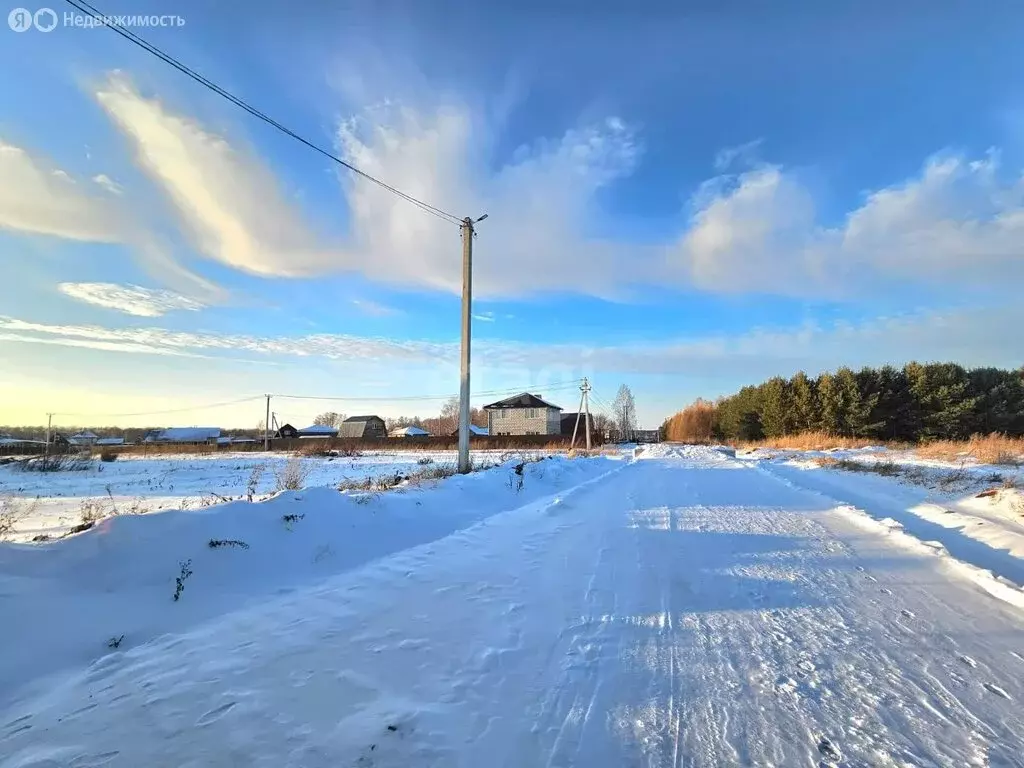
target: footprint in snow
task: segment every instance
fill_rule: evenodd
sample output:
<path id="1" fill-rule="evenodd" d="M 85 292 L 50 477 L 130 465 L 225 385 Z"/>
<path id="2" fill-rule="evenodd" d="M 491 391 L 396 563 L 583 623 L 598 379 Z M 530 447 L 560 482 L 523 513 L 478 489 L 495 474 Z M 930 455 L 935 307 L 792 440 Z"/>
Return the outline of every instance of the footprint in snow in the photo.
<path id="1" fill-rule="evenodd" d="M 961 655 L 957 658 L 963 663 L 970 667 L 975 668 L 977 667 L 977 662 L 969 656 L 965 655 Z"/>
<path id="2" fill-rule="evenodd" d="M 838 747 L 826 737 L 822 737 L 819 742 L 817 748 L 823 759 L 820 765 L 825 766 L 830 766 L 837 765 L 842 759 L 842 754 Z"/>
<path id="3" fill-rule="evenodd" d="M 906 609 L 902 609 L 901 614 L 906 618 L 911 619 L 915 618 L 915 614 L 912 612 Z"/>
<path id="4" fill-rule="evenodd" d="M 882 587 L 884 588 L 880 588 L 880 592 L 883 594 L 892 596 L 892 591 L 887 588 Z"/>
<path id="5" fill-rule="evenodd" d="M 1007 691 L 996 685 L 995 684 L 986 682 L 983 685 L 988 691 L 1005 699 L 1012 700 L 1012 698 Z"/>

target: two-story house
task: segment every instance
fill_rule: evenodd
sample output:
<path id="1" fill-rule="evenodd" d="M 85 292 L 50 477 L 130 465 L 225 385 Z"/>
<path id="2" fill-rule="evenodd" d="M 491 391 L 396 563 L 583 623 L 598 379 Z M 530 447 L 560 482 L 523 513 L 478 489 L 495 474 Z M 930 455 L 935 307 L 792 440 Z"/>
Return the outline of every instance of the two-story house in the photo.
<path id="1" fill-rule="evenodd" d="M 518 395 L 484 406 L 488 416 L 488 434 L 492 436 L 503 435 L 560 435 L 562 408 L 545 401 L 538 396 L 525 392 Z"/>

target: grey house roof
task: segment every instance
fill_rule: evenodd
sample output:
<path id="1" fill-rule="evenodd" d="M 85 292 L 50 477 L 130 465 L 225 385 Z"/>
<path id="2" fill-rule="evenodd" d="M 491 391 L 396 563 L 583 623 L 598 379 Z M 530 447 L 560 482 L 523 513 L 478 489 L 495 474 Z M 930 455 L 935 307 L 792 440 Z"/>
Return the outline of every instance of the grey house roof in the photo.
<path id="1" fill-rule="evenodd" d="M 367 415 L 363 416 L 352 416 L 345 419 L 343 423 L 360 423 L 369 421 L 375 419 L 380 419 L 380 417 L 373 415 Z"/>
<path id="2" fill-rule="evenodd" d="M 535 395 L 525 392 L 485 406 L 484 410 L 497 409 L 543 408 L 552 408 L 561 411 L 562 408 L 547 402 Z"/>

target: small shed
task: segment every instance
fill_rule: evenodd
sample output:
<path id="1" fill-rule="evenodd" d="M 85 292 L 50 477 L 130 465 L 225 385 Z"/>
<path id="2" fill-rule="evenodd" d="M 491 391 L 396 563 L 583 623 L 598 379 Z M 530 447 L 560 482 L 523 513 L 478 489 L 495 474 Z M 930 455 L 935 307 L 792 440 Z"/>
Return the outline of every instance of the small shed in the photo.
<path id="1" fill-rule="evenodd" d="M 341 427 L 340 436 L 346 438 L 385 438 L 388 434 L 384 420 L 380 417 L 375 415 L 355 416 L 346 418 Z"/>
<path id="2" fill-rule="evenodd" d="M 396 438 L 404 438 L 427 437 L 431 436 L 428 431 L 416 426 L 411 425 L 391 430 L 388 434 L 389 437 Z"/>

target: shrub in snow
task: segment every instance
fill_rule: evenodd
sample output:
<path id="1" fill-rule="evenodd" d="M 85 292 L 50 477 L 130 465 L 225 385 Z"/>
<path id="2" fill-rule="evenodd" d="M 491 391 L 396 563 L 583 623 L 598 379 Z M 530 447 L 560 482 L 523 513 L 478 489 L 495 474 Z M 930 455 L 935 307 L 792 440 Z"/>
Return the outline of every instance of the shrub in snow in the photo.
<path id="1" fill-rule="evenodd" d="M 14 527 L 18 521 L 33 513 L 38 503 L 37 500 L 30 503 L 17 497 L 5 495 L 0 498 L 0 542 L 13 532 Z"/>
<path id="2" fill-rule="evenodd" d="M 296 458 L 288 461 L 283 467 L 276 471 L 275 475 L 276 481 L 276 488 L 278 491 L 289 490 L 293 491 L 302 489 L 308 476 L 310 469 L 301 460 Z"/>
<path id="3" fill-rule="evenodd" d="M 103 450 L 100 454 L 100 460 L 107 463 L 112 462 L 117 460 L 119 455 L 117 452 L 110 450 Z"/>
<path id="4" fill-rule="evenodd" d="M 118 637 L 111 637 L 107 644 L 108 648 L 114 649 L 118 649 L 125 636 L 124 633 Z"/>
<path id="5" fill-rule="evenodd" d="M 260 463 L 253 466 L 247 484 L 247 489 L 246 496 L 248 502 L 252 502 L 258 488 L 262 475 L 266 468 L 265 463 Z"/>
<path id="6" fill-rule="evenodd" d="M 249 545 L 245 542 L 240 540 L 221 540 L 211 539 L 208 543 L 209 548 L 214 549 L 225 547 L 234 547 L 244 549 L 249 549 Z"/>
<path id="7" fill-rule="evenodd" d="M 185 582 L 193 573 L 190 567 L 191 563 L 191 559 L 180 562 L 180 571 L 179 576 L 175 578 L 176 585 L 173 597 L 173 601 L 179 601 L 180 597 L 184 590 L 184 586 Z"/>
<path id="8" fill-rule="evenodd" d="M 89 469 L 92 463 L 89 457 L 65 454 L 53 454 L 55 455 L 34 457 L 20 462 L 21 471 L 40 472 L 81 471 Z"/>

